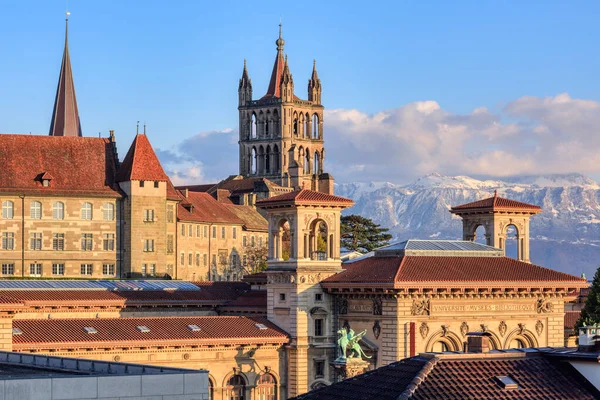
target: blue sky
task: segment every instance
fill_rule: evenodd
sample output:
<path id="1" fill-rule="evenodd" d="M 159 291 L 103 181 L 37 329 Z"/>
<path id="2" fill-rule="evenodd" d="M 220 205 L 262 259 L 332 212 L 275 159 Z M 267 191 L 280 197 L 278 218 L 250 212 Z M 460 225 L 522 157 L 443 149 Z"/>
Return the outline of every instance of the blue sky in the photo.
<path id="1" fill-rule="evenodd" d="M 585 143 L 586 138 L 599 134 L 587 130 L 589 115 L 596 115 L 600 94 L 599 70 L 600 2 L 516 1 L 402 1 L 376 2 L 330 1 L 318 3 L 223 1 L 70 1 L 70 49 L 83 131 L 85 136 L 107 135 L 109 129 L 116 130 L 120 153 L 124 155 L 135 133 L 136 120 L 147 121 L 150 141 L 160 150 L 168 169 L 184 180 L 213 180 L 236 171 L 237 83 L 246 57 L 256 97 L 265 93 L 275 54 L 275 42 L 280 16 L 297 94 L 304 99 L 313 59 L 317 60 L 326 109 L 338 112 L 325 118 L 325 133 L 332 169 L 345 181 L 344 170 L 365 171 L 359 180 L 406 181 L 429 171 L 503 177 L 514 170 L 496 173 L 481 157 L 501 163 L 520 160 L 534 147 L 542 158 L 559 137 L 565 147 L 556 154 L 562 162 L 527 160 L 525 173 L 583 172 L 597 179 L 600 175 L 594 156 L 572 158 L 579 148 L 595 148 L 600 142 Z M 64 41 L 64 1 L 0 1 L 0 132 L 47 134 Z M 437 146 L 425 146 L 422 157 L 406 165 L 397 160 L 382 164 L 376 147 L 369 152 L 345 142 L 357 139 L 350 133 L 373 136 L 399 150 L 411 138 L 436 140 Z M 468 131 L 452 154 L 438 153 L 452 131 Z M 458 153 L 478 162 L 476 170 L 464 165 L 448 166 Z M 415 126 L 413 112 L 432 117 Z M 380 172 L 385 166 L 408 171 L 394 174 Z M 479 134 L 498 125 L 503 133 Z M 224 158 L 234 159 L 216 169 L 212 166 Z M 197 167 L 204 172 L 194 175 L 183 170 Z M 192 150 L 181 147 L 191 141 L 197 144 Z M 485 109 L 486 120 L 472 111 Z M 447 163 L 433 161 L 447 157 Z"/>

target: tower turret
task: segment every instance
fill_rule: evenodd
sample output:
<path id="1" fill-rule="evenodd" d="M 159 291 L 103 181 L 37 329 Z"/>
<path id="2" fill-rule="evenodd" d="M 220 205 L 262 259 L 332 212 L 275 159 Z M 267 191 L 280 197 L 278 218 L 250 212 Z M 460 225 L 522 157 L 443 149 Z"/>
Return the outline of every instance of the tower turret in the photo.
<path id="1" fill-rule="evenodd" d="M 252 83 L 248 73 L 247 68 L 246 59 L 244 59 L 244 64 L 242 76 L 239 82 L 238 92 L 239 96 L 239 105 L 242 106 L 247 102 L 252 100 Z"/>
<path id="2" fill-rule="evenodd" d="M 282 73 L 281 82 L 280 92 L 281 94 L 281 98 L 283 102 L 292 102 L 294 99 L 294 87 L 293 78 L 289 68 L 287 55 L 286 54 L 284 68 Z"/>
<path id="3" fill-rule="evenodd" d="M 311 78 L 308 82 L 308 100 L 313 102 L 316 104 L 321 104 L 321 82 L 318 76 L 316 66 L 316 60 L 313 60 L 313 69 Z"/>

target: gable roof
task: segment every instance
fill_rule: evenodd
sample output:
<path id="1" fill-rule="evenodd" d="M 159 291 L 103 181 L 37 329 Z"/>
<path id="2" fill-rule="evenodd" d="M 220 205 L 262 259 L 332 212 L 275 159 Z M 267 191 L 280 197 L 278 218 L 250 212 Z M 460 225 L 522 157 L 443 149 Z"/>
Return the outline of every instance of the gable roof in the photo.
<path id="1" fill-rule="evenodd" d="M 304 205 L 335 205 L 347 207 L 351 206 L 355 203 L 351 199 L 306 189 L 300 189 L 287 193 L 261 200 L 256 202 L 257 206 L 265 207 L 267 206 L 283 204 Z"/>
<path id="2" fill-rule="evenodd" d="M 443 357 L 419 356 L 402 360 L 326 387 L 309 392 L 294 399 L 301 400 L 331 400 L 335 399 L 360 400 L 374 399 L 385 400 L 410 399 L 420 400 L 441 398 L 448 399 L 563 399 L 594 399 L 599 393 L 570 364 L 555 362 L 546 358 L 539 354 L 495 354 L 489 353 L 478 357 L 474 354 L 444 354 Z M 518 385 L 518 389 L 504 389 L 496 379 L 501 376 L 508 376 Z"/>
<path id="3" fill-rule="evenodd" d="M 124 159 L 116 175 L 116 182 L 122 182 L 135 180 L 160 181 L 170 182 L 159 161 L 146 135 L 144 134 L 137 134 Z"/>
<path id="4" fill-rule="evenodd" d="M 515 210 L 528 211 L 535 213 L 541 212 L 541 207 L 539 206 L 513 200 L 497 196 L 497 192 L 496 191 L 492 197 L 461 205 L 452 207 L 451 208 L 450 212 L 455 213 L 463 212 L 468 210 L 487 211 Z"/>
<path id="5" fill-rule="evenodd" d="M 113 144 L 109 139 L 103 138 L 68 136 L 48 136 L 9 134 L 0 134 L 0 192 L 33 195 L 55 195 L 74 196 L 85 195 L 107 197 L 121 197 L 114 179 L 117 161 L 113 149 Z M 42 187 L 42 177 L 46 178 L 52 176 L 50 186 Z"/>

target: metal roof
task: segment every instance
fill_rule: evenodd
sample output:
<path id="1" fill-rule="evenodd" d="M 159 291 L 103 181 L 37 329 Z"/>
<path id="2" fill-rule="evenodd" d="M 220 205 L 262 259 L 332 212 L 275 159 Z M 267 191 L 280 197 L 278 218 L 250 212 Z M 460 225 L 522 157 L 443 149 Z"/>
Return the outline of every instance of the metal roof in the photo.
<path id="1" fill-rule="evenodd" d="M 48 289 L 52 290 L 77 289 L 88 290 L 92 289 L 101 290 L 109 290 L 113 291 L 118 290 L 201 290 L 198 286 L 186 281 L 158 280 L 56 280 L 0 280 L 0 290 L 31 289 Z"/>
<path id="2" fill-rule="evenodd" d="M 426 240 L 410 239 L 408 240 L 382 247 L 375 250 L 376 255 L 383 256 L 388 255 L 392 255 L 405 256 L 403 255 L 444 256 L 503 256 L 504 254 L 502 250 L 497 248 L 470 241 L 456 240 Z"/>

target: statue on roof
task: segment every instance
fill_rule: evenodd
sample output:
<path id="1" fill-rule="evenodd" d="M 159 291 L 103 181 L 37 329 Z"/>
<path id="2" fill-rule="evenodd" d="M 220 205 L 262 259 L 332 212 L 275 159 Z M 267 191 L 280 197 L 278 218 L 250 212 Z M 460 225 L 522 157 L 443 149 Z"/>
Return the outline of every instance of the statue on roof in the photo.
<path id="1" fill-rule="evenodd" d="M 344 362 L 348 358 L 357 358 L 362 359 L 363 357 L 367 359 L 372 358 L 366 355 L 358 343 L 361 338 L 365 335 L 367 331 L 366 329 L 359 333 L 355 335 L 354 331 L 350 329 L 343 328 L 337 331 L 339 336 L 338 341 L 338 345 L 340 349 L 341 353 L 340 357 L 336 361 L 340 362 Z"/>

